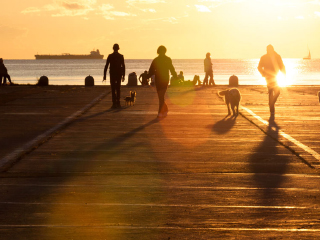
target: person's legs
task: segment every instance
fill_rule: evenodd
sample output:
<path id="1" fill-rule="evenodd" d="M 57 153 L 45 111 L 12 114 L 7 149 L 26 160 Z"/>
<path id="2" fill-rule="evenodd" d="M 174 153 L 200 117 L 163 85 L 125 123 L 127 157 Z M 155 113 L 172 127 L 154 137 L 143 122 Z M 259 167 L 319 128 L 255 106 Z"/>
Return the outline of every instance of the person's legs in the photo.
<path id="1" fill-rule="evenodd" d="M 10 84 L 12 83 L 11 80 L 11 78 L 9 74 L 6 74 L 6 78 L 9 80 Z"/>
<path id="2" fill-rule="evenodd" d="M 120 102 L 120 98 L 121 94 L 120 90 L 121 86 L 121 76 L 118 80 L 117 78 L 116 87 L 116 102 L 118 107 L 121 107 Z"/>
<path id="3" fill-rule="evenodd" d="M 162 116 L 162 114 L 166 115 L 168 111 L 168 108 L 165 102 L 165 94 L 167 89 L 165 88 L 159 88 L 161 89 L 157 89 L 158 97 L 159 101 L 159 105 L 158 116 Z"/>
<path id="4" fill-rule="evenodd" d="M 209 74 L 210 78 L 209 85 L 213 85 L 214 87 L 215 83 L 213 77 L 213 73 L 212 72 Z"/>
<path id="5" fill-rule="evenodd" d="M 275 113 L 275 103 L 276 103 L 278 98 L 280 94 L 280 89 L 279 87 L 275 87 L 273 88 L 269 88 L 268 92 L 269 96 L 269 105 L 270 113 L 273 114 Z"/>
<path id="6" fill-rule="evenodd" d="M 7 85 L 6 84 L 7 80 L 6 82 L 7 77 L 6 73 L 4 76 L 3 74 L 3 85 Z"/>
<path id="7" fill-rule="evenodd" d="M 208 78 L 209 76 L 207 72 L 205 75 L 205 77 L 203 82 L 203 86 L 208 85 Z"/>
<path id="8" fill-rule="evenodd" d="M 278 98 L 280 94 L 280 88 L 279 87 L 275 87 L 273 90 L 274 96 L 273 94 L 273 99 L 274 105 L 276 103 Z"/>
<path id="9" fill-rule="evenodd" d="M 273 89 L 269 89 L 268 91 L 269 103 L 269 109 L 271 114 L 274 114 L 275 110 L 275 108 L 273 102 Z"/>
<path id="10" fill-rule="evenodd" d="M 116 83 L 115 79 L 113 79 L 110 75 L 110 81 L 112 96 L 112 101 L 113 103 L 112 108 L 115 108 L 116 106 L 116 100 L 117 102 L 116 97 Z"/>
<path id="11" fill-rule="evenodd" d="M 110 80 L 112 95 L 112 99 L 113 103 L 112 108 L 115 108 L 120 106 L 120 92 L 121 80 L 121 76 L 116 75 L 112 74 L 112 76 L 110 73 Z"/>

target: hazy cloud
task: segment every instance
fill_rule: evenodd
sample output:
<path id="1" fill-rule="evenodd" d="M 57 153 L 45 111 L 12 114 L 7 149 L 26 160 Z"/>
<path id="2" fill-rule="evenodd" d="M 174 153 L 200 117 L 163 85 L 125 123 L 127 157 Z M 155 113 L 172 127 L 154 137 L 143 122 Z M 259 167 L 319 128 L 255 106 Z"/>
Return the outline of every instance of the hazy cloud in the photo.
<path id="1" fill-rule="evenodd" d="M 6 39 L 12 39 L 20 37 L 27 35 L 29 30 L 27 28 L 15 27 L 10 26 L 0 25 L 0 31 L 3 36 L 6 36 Z"/>
<path id="2" fill-rule="evenodd" d="M 70 16 L 83 16 L 94 10 L 94 9 L 93 5 L 96 4 L 96 0 L 81 0 L 77 1 L 69 0 L 60 1 L 62 0 L 57 0 L 52 3 L 53 4 L 48 4 L 42 7 L 30 7 L 22 11 L 22 13 L 26 14 L 44 12 L 53 12 L 51 16 L 55 17 Z"/>
<path id="3" fill-rule="evenodd" d="M 141 9 L 141 11 L 145 12 L 149 12 L 154 13 L 157 11 L 154 9 Z"/>
<path id="4" fill-rule="evenodd" d="M 36 7 L 29 7 L 27 8 L 20 13 L 26 14 L 33 13 L 41 12 L 41 9 Z"/>
<path id="5" fill-rule="evenodd" d="M 247 0 L 198 0 L 198 2 L 206 2 L 211 3 L 210 7 L 215 8 L 220 6 L 224 4 L 235 3 L 243 2 Z"/>
<path id="6" fill-rule="evenodd" d="M 165 3 L 165 1 L 163 0 L 127 0 L 126 2 L 129 4 L 138 4 L 136 3 L 145 4 L 150 4 L 161 3 Z"/>
<path id="7" fill-rule="evenodd" d="M 62 6 L 66 9 L 71 10 L 79 10 L 87 8 L 85 7 L 87 6 L 76 3 L 62 2 Z"/>
<path id="8" fill-rule="evenodd" d="M 318 17 L 320 17 L 320 12 L 316 11 L 313 13 Z"/>
<path id="9" fill-rule="evenodd" d="M 211 12 L 211 10 L 207 7 L 203 5 L 195 5 L 195 6 L 199 12 Z"/>
<path id="10" fill-rule="evenodd" d="M 122 17 L 133 16 L 137 16 L 135 15 L 130 13 L 118 11 L 114 11 L 114 6 L 113 6 L 109 4 L 102 4 L 99 8 L 99 9 L 101 13 L 99 14 L 103 15 L 104 18 L 108 20 L 114 20 L 116 16 L 117 17 Z"/>

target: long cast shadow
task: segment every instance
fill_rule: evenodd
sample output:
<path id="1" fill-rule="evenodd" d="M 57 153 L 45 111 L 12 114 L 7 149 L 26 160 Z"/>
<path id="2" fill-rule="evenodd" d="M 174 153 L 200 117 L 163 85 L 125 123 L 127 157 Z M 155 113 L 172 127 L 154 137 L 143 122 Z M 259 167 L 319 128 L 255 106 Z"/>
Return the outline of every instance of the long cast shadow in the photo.
<path id="1" fill-rule="evenodd" d="M 279 128 L 273 118 L 269 118 L 269 125 L 265 136 L 262 142 L 254 151 L 255 152 L 250 158 L 250 169 L 253 174 L 254 183 L 259 190 L 257 191 L 262 194 L 257 194 L 258 199 L 255 199 L 263 206 L 276 206 L 280 191 L 279 189 L 284 181 L 285 178 L 284 174 L 286 173 L 288 164 L 290 160 L 287 156 L 279 154 L 279 144 L 277 140 L 279 139 Z"/>
<path id="2" fill-rule="evenodd" d="M 107 142 L 107 148 L 110 149 L 117 147 L 119 145 L 121 145 L 121 143 L 132 137 L 137 133 L 143 130 L 149 126 L 150 126 L 161 121 L 160 119 L 156 118 L 126 133 L 120 135 L 111 139 Z"/>
<path id="3" fill-rule="evenodd" d="M 110 109 L 100 112 L 87 116 L 83 117 L 81 117 L 74 122 L 82 122 L 88 119 L 93 118 L 100 116 L 104 114 L 111 113 L 117 113 L 127 108 L 128 108 L 128 106 L 124 106 L 126 107 L 123 107 L 119 109 Z"/>

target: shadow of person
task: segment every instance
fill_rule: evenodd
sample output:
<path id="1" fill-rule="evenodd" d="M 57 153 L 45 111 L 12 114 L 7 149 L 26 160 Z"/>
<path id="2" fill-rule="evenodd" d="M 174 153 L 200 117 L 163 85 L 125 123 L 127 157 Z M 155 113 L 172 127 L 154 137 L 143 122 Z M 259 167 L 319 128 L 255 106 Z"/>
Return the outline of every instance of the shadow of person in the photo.
<path id="1" fill-rule="evenodd" d="M 156 118 L 128 132 L 122 134 L 113 138 L 106 143 L 105 143 L 101 146 L 104 148 L 111 149 L 109 150 L 114 149 L 119 146 L 121 146 L 122 142 L 123 142 L 131 138 L 137 133 L 152 125 L 161 121 L 161 119 L 157 118 Z"/>
<path id="2" fill-rule="evenodd" d="M 279 150 L 280 150 L 278 141 L 279 137 L 279 128 L 274 119 L 274 117 L 270 117 L 269 121 L 269 125 L 267 129 L 266 135 L 261 143 L 255 150 L 249 161 L 250 165 L 250 170 L 253 174 L 253 184 L 256 185 L 257 194 L 255 194 L 257 202 L 262 206 L 276 206 L 277 202 L 281 196 L 280 188 L 285 179 L 284 173 L 286 173 L 288 166 L 290 160 L 288 156 L 280 153 Z"/>
<path id="3" fill-rule="evenodd" d="M 215 123 L 212 127 L 212 131 L 213 131 L 219 134 L 225 134 L 231 130 L 235 123 L 236 119 L 236 117 L 227 115 L 226 117 L 225 117 L 221 120 Z"/>
<path id="4" fill-rule="evenodd" d="M 124 107 L 113 109 L 108 109 L 97 113 L 91 114 L 93 115 L 85 116 L 81 117 L 74 122 L 83 122 L 91 118 L 93 118 L 104 115 L 105 114 L 112 114 L 120 112 L 130 107 L 128 106 L 122 106 Z"/>

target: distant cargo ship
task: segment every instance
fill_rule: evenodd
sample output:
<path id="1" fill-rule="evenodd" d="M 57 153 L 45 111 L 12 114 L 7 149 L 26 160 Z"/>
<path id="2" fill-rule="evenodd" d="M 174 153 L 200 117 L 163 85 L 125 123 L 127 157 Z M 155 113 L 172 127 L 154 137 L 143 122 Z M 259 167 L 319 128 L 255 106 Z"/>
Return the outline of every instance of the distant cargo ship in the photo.
<path id="1" fill-rule="evenodd" d="M 37 60 L 40 59 L 103 59 L 104 55 L 101 55 L 98 49 L 95 51 L 91 51 L 90 54 L 86 55 L 76 55 L 67 53 L 60 55 L 35 55 L 35 57 Z"/>

